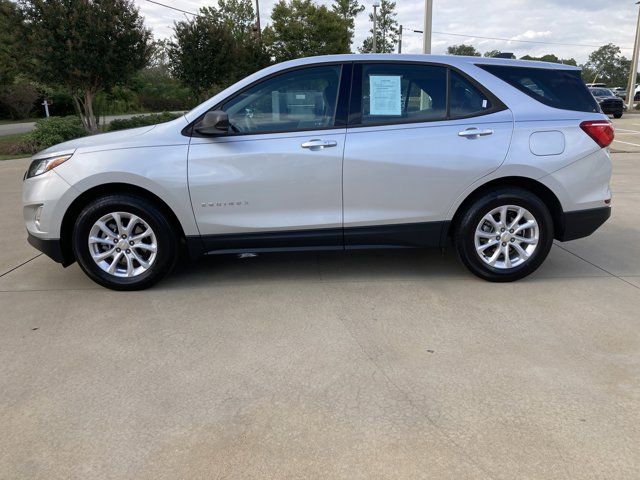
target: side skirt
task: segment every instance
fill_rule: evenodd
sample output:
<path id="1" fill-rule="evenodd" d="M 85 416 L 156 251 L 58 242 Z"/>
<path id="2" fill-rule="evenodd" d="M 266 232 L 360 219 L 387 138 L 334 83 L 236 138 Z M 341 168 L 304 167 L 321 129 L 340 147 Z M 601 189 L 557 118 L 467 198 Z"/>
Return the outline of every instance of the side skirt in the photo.
<path id="1" fill-rule="evenodd" d="M 450 223 L 449 221 L 404 224 L 382 225 L 341 228 L 286 231 L 256 232 L 249 233 L 194 236 L 187 237 L 187 244 L 190 257 L 195 258 L 203 254 L 267 253 L 276 252 L 337 251 L 346 250 L 404 248 L 428 248 L 443 247 Z"/>

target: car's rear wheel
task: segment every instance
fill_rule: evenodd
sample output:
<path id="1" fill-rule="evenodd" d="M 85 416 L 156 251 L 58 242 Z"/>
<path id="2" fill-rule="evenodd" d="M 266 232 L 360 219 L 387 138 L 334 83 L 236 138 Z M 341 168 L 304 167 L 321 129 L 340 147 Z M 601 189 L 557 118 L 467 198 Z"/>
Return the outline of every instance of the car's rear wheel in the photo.
<path id="1" fill-rule="evenodd" d="M 620 113 L 616 113 L 612 116 L 614 116 L 614 118 L 618 119 L 622 117 L 623 115 L 623 114 L 621 111 Z"/>
<path id="2" fill-rule="evenodd" d="M 525 190 L 517 188 L 502 188 L 493 192 L 488 192 L 474 201 L 460 219 L 455 232 L 455 241 L 457 250 L 461 259 L 471 272 L 483 279 L 498 282 L 512 281 L 525 277 L 537 269 L 547 256 L 553 241 L 553 221 L 546 205 L 536 196 Z"/>
<path id="3" fill-rule="evenodd" d="M 138 290 L 150 287 L 168 273 L 174 265 L 177 254 L 178 240 L 165 215 L 152 203 L 144 198 L 127 194 L 115 194 L 96 199 L 84 208 L 76 220 L 73 235 L 73 247 L 75 256 L 81 268 L 93 280 L 103 286 L 116 290 Z"/>

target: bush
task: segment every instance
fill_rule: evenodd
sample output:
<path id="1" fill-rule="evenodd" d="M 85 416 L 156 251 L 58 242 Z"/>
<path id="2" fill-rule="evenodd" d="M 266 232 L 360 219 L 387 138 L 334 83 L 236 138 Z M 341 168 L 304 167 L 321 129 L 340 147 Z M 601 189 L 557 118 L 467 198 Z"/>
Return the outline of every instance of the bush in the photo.
<path id="1" fill-rule="evenodd" d="M 107 91 L 98 92 L 94 101 L 94 111 L 97 117 L 105 115 L 123 114 L 142 111 L 140 105 L 137 94 L 128 88 L 123 86 L 116 86 Z"/>
<path id="2" fill-rule="evenodd" d="M 52 117 L 39 120 L 36 123 L 35 129 L 27 135 L 26 142 L 32 151 L 37 151 L 59 143 L 87 135 L 87 133 L 80 120 L 77 116 L 67 116 L 63 117 Z"/>
<path id="3" fill-rule="evenodd" d="M 153 125 L 173 120 L 181 116 L 182 115 L 168 112 L 164 112 L 159 114 L 141 115 L 135 116 L 128 119 L 118 119 L 111 121 L 107 128 L 108 131 L 113 131 L 139 127 Z"/>
<path id="4" fill-rule="evenodd" d="M 159 68 L 141 70 L 132 80 L 130 88 L 137 93 L 139 102 L 143 111 L 155 112 L 162 111 L 172 111 L 192 108 L 196 102 L 192 96 L 189 88 L 182 86 L 178 80 L 171 77 Z"/>

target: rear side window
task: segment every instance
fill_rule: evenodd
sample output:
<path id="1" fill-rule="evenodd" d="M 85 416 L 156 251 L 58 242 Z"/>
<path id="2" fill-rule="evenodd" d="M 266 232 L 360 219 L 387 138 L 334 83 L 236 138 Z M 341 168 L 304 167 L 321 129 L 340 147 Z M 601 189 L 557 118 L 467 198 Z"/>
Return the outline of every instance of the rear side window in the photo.
<path id="1" fill-rule="evenodd" d="M 469 80 L 458 73 L 452 70 L 450 80 L 450 117 L 457 118 L 480 115 L 493 107 L 491 100 L 477 88 Z"/>
<path id="2" fill-rule="evenodd" d="M 401 123 L 406 122 L 444 120 L 447 115 L 447 67 L 424 65 L 400 64 L 368 64 L 363 66 L 362 85 L 362 124 Z"/>
<path id="3" fill-rule="evenodd" d="M 525 93 L 536 100 L 546 105 L 560 109 L 587 112 L 599 112 L 599 106 L 581 79 L 580 72 L 576 70 L 564 70 L 494 65 L 478 65 L 478 66 Z"/>

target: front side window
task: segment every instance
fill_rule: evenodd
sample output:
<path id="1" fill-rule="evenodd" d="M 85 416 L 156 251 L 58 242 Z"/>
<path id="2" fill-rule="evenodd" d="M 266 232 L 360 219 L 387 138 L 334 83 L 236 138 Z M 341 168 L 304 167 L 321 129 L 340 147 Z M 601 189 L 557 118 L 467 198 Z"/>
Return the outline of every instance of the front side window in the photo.
<path id="1" fill-rule="evenodd" d="M 341 68 L 338 64 L 293 70 L 268 79 L 248 88 L 221 106 L 228 115 L 231 131 L 235 133 L 262 133 L 331 128 L 334 124 Z"/>
<path id="2" fill-rule="evenodd" d="M 438 66 L 402 64 L 369 64 L 363 66 L 361 91 L 362 95 L 362 125 L 410 122 L 444 120 L 447 116 L 447 68 Z"/>

